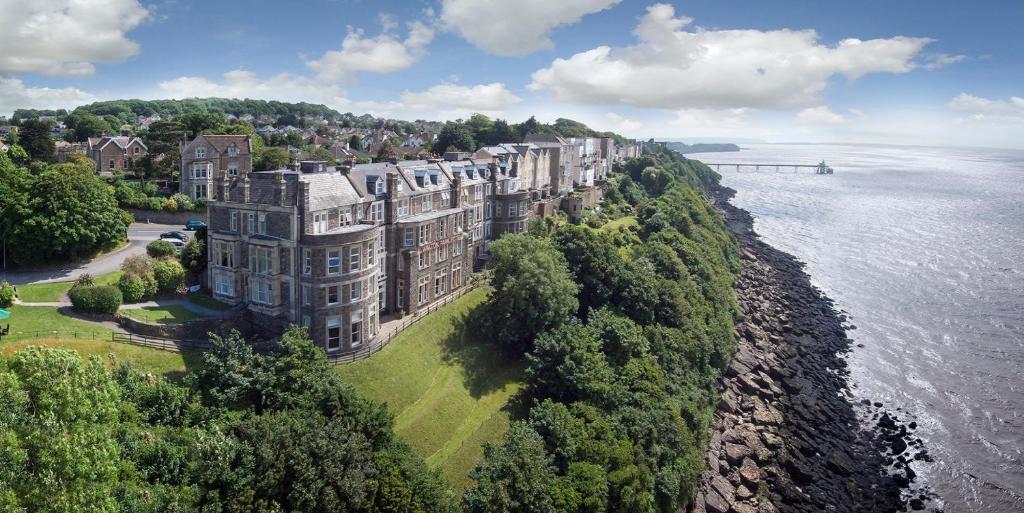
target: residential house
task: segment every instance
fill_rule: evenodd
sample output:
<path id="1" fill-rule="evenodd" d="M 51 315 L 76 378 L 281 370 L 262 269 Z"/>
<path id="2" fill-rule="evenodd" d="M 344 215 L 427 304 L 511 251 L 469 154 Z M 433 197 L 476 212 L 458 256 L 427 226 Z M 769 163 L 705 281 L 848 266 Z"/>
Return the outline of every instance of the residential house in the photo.
<path id="1" fill-rule="evenodd" d="M 107 174 L 121 172 L 131 169 L 136 161 L 148 153 L 148 148 L 138 137 L 124 136 L 104 136 L 97 138 L 88 138 L 86 145 L 86 155 L 96 163 L 96 169 L 98 173 Z"/>
<path id="2" fill-rule="evenodd" d="M 180 192 L 187 195 L 193 200 L 209 200 L 214 190 L 214 181 L 222 172 L 232 178 L 244 177 L 252 172 L 252 147 L 250 135 L 210 135 L 204 134 L 196 137 L 193 141 L 180 143 L 181 160 L 180 169 Z"/>

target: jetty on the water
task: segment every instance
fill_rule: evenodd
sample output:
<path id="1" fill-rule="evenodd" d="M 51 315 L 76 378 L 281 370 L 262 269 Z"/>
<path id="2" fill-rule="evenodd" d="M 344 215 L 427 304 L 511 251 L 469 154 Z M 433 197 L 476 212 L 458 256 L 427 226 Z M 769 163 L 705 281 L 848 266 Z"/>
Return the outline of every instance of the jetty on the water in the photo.
<path id="1" fill-rule="evenodd" d="M 827 165 L 824 160 L 815 165 L 807 164 L 740 163 L 716 163 L 704 162 L 708 166 L 712 167 L 717 171 L 721 171 L 723 167 L 727 170 L 734 168 L 736 172 L 742 172 L 745 168 L 753 172 L 765 171 L 784 172 L 790 172 L 795 173 L 804 170 L 810 170 L 819 175 L 830 175 L 834 173 L 833 168 Z"/>

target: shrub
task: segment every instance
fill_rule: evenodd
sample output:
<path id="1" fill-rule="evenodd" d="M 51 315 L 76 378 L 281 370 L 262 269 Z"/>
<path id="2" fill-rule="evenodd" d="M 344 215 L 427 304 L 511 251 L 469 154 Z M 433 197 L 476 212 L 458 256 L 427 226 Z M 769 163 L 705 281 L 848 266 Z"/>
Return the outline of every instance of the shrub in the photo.
<path id="1" fill-rule="evenodd" d="M 133 303 L 140 302 L 145 295 L 145 286 L 141 277 L 137 275 L 132 275 L 125 273 L 119 279 L 118 284 L 118 288 L 122 294 L 124 302 Z"/>
<path id="2" fill-rule="evenodd" d="M 161 258 L 175 255 L 176 249 L 174 245 L 167 241 L 163 240 L 158 240 L 151 242 L 147 245 L 146 249 L 149 256 L 155 258 Z"/>
<path id="3" fill-rule="evenodd" d="M 170 200 L 175 202 L 178 211 L 190 211 L 194 209 L 194 205 L 191 199 L 187 196 L 181 193 L 177 193 L 171 196 Z"/>
<path id="4" fill-rule="evenodd" d="M 152 271 L 152 259 L 146 256 L 140 255 L 135 255 L 126 258 L 121 265 L 121 269 L 125 274 L 140 275 L 148 273 Z"/>
<path id="5" fill-rule="evenodd" d="M 167 212 L 178 212 L 178 206 L 177 202 L 173 199 L 168 199 L 164 201 L 163 200 L 162 209 Z"/>
<path id="6" fill-rule="evenodd" d="M 122 293 L 117 287 L 109 286 L 76 286 L 71 289 L 68 294 L 75 311 L 83 313 L 101 313 L 112 314 L 116 313 L 122 302 Z"/>
<path id="7" fill-rule="evenodd" d="M 147 199 L 147 203 L 145 207 L 146 209 L 154 211 L 158 211 L 162 210 L 163 202 L 161 198 L 157 197 L 151 197 Z"/>
<path id="8" fill-rule="evenodd" d="M 10 307 L 13 303 L 15 292 L 13 287 L 7 282 L 3 281 L 0 285 L 0 308 L 6 308 Z"/>
<path id="9" fill-rule="evenodd" d="M 194 273 L 199 273 L 205 268 L 207 259 L 205 241 L 205 237 L 201 237 L 199 232 L 193 239 L 187 243 L 180 256 L 180 261 L 185 268 Z"/>
<path id="10" fill-rule="evenodd" d="M 77 278 L 75 282 L 75 286 L 90 286 L 95 285 L 95 281 L 92 275 L 88 273 L 83 273 Z"/>
<path id="11" fill-rule="evenodd" d="M 181 263 L 175 260 L 167 260 L 157 261 L 153 266 L 153 274 L 157 284 L 158 290 L 163 291 L 174 290 L 184 283 L 185 274 L 185 270 Z"/>

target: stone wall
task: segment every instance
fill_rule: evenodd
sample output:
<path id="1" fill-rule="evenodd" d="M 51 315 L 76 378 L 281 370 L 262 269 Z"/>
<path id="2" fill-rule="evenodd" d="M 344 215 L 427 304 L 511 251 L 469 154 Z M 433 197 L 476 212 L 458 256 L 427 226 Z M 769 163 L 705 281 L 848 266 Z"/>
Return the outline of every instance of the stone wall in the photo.
<path id="1" fill-rule="evenodd" d="M 199 220 L 206 223 L 208 219 L 207 211 L 197 212 L 172 212 L 154 211 L 135 209 L 124 209 L 134 216 L 136 222 L 143 223 L 150 223 L 179 225 L 183 228 L 186 222 L 193 219 Z"/>

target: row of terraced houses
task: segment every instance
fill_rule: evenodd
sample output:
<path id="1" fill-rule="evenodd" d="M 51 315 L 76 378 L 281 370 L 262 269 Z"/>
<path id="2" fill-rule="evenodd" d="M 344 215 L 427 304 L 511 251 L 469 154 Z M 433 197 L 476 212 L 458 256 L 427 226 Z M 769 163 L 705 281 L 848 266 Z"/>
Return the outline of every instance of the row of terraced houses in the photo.
<path id="1" fill-rule="evenodd" d="M 401 312 L 413 314 L 467 286 L 467 278 L 489 258 L 490 243 L 503 234 L 524 232 L 529 218 L 551 215 L 562 209 L 573 218 L 602 199 L 602 184 L 615 160 L 639 155 L 640 145 L 616 146 L 611 138 L 563 138 L 548 134 L 529 135 L 524 142 L 484 147 L 474 153 L 447 153 L 444 159 L 390 162 L 333 167 L 321 161 L 303 161 L 280 170 L 252 172 L 251 142 L 246 135 L 201 135 L 181 147 L 181 192 L 208 201 L 208 282 L 216 298 L 232 304 L 244 303 L 254 319 L 271 330 L 298 323 L 307 327 L 312 338 L 330 353 L 356 352 L 378 334 L 382 316 Z"/>

